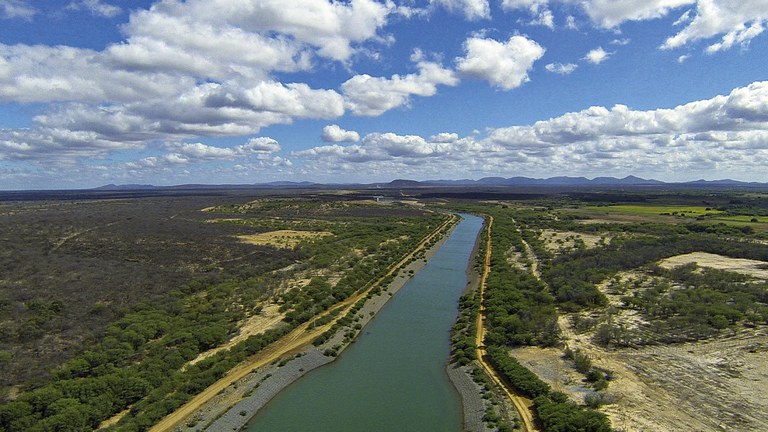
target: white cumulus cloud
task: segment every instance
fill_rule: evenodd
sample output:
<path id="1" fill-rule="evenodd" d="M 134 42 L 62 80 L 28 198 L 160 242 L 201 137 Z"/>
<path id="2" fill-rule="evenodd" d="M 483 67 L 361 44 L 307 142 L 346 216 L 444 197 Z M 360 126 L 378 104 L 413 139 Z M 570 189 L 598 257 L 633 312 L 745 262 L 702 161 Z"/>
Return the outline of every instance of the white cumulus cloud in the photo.
<path id="1" fill-rule="evenodd" d="M 319 55 L 335 60 L 345 61 L 355 52 L 354 45 L 374 38 L 380 28 L 384 26 L 394 5 L 380 3 L 373 0 L 353 0 L 345 3 L 310 0 L 269 0 L 238 2 L 223 0 L 191 0 L 184 2 L 172 0 L 154 4 L 150 10 L 134 13 L 126 29 L 130 35 L 149 36 L 171 46 L 179 44 L 188 49 L 190 44 L 185 38 L 176 37 L 185 26 L 215 38 L 206 41 L 192 34 L 194 43 L 193 47 L 212 55 L 217 55 L 216 51 L 230 34 L 241 32 L 246 36 L 278 33 L 286 41 L 290 40 L 317 48 Z M 258 51 L 257 46 L 243 47 L 242 54 L 252 54 Z M 167 27 L 174 24 L 182 27 Z"/>
<path id="2" fill-rule="evenodd" d="M 339 126 L 335 124 L 324 126 L 321 138 L 324 142 L 356 142 L 360 140 L 360 136 L 358 132 L 354 131 L 350 131 L 343 129 Z"/>
<path id="3" fill-rule="evenodd" d="M 376 116 L 392 109 L 409 105 L 411 95 L 422 96 L 432 96 L 436 94 L 438 85 L 456 86 L 459 82 L 454 72 L 434 62 L 421 61 L 417 63 L 418 73 L 403 75 L 396 74 L 388 78 L 371 76 L 366 74 L 354 76 L 342 84 L 341 88 L 348 108 L 355 114 L 365 116 Z"/>
<path id="4" fill-rule="evenodd" d="M 503 90 L 510 90 L 518 87 L 529 80 L 528 73 L 535 62 L 543 56 L 545 49 L 534 41 L 524 36 L 515 35 L 505 42 L 478 37 L 469 38 L 464 44 L 466 56 L 457 59 L 457 70 L 463 74 L 472 77 L 487 80 L 493 85 Z"/>
<path id="5" fill-rule="evenodd" d="M 500 128 L 490 131 L 485 138 L 460 138 L 454 134 L 439 134 L 426 139 L 419 136 L 388 133 L 368 134 L 360 144 L 322 146 L 295 153 L 311 172 L 332 172 L 336 177 L 364 170 L 374 176 L 423 179 L 450 173 L 454 178 L 524 172 L 532 175 L 551 176 L 552 167 L 556 166 L 562 175 L 625 175 L 631 173 L 668 177 L 679 171 L 707 176 L 714 170 L 723 173 L 763 170 L 768 158 L 768 82 L 755 82 L 745 87 L 737 88 L 728 94 L 680 105 L 671 109 L 639 111 L 620 104 L 609 108 L 597 106 L 528 125 Z"/>
<path id="6" fill-rule="evenodd" d="M 429 138 L 429 142 L 438 143 L 451 143 L 455 142 L 459 140 L 458 134 L 454 133 L 447 133 L 445 132 L 434 135 Z"/>
<path id="7" fill-rule="evenodd" d="M 99 51 L 63 46 L 49 47 L 41 45 L 10 45 L 0 44 L 0 100 L 28 103 L 35 102 L 64 102 L 69 101 L 92 102 L 127 102 L 161 97 L 165 99 L 194 84 L 194 78 L 181 76 L 174 76 L 154 71 L 136 72 L 113 67 Z"/>
<path id="8" fill-rule="evenodd" d="M 768 25 L 768 0 L 620 0 L 502 0 L 502 9 L 507 10 L 528 9 L 541 22 L 548 23 L 542 18 L 542 14 L 549 11 L 552 4 L 559 3 L 569 7 L 576 4 L 595 26 L 608 29 L 615 29 L 626 22 L 651 20 L 661 18 L 673 13 L 681 14 L 672 26 L 683 26 L 683 29 L 668 37 L 661 47 L 665 49 L 674 49 L 696 41 L 720 37 L 720 40 L 709 45 L 706 52 L 712 53 L 729 49 L 736 45 L 743 46 L 764 32 L 764 28 Z M 567 28 L 575 28 L 575 19 L 570 15 L 567 19 Z"/>
<path id="9" fill-rule="evenodd" d="M 617 26 L 626 21 L 633 21 L 654 19 L 664 16 L 672 10 L 677 8 L 695 3 L 696 0 L 625 0 L 621 1 L 609 0 L 587 0 L 581 3 L 585 11 L 592 21 L 606 28 L 612 28 Z"/>
<path id="10" fill-rule="evenodd" d="M 683 25 L 684 29 L 666 39 L 662 46 L 663 49 L 674 49 L 696 41 L 720 36 L 721 40 L 710 45 L 706 50 L 710 53 L 728 49 L 736 45 L 744 45 L 762 33 L 768 21 L 768 0 L 744 0 L 740 1 L 724 0 L 636 0 L 624 1 L 602 0 L 586 0 L 580 4 L 592 21 L 605 28 L 614 28 L 627 21 L 639 21 L 659 18 L 686 7 L 696 7 L 684 11 L 674 25 Z"/>
<path id="11" fill-rule="evenodd" d="M 490 6 L 488 0 L 430 0 L 430 4 L 444 7 L 450 11 L 463 13 L 467 19 L 471 20 L 486 19 L 490 18 Z"/>
<path id="12" fill-rule="evenodd" d="M 541 25 L 554 30 L 554 16 L 552 12 L 548 7 L 549 0 L 502 0 L 502 9 L 506 11 L 512 11 L 522 9 L 527 9 L 534 18 L 528 24 L 535 25 Z"/>
<path id="13" fill-rule="evenodd" d="M 242 155 L 253 154 L 275 153 L 281 151 L 281 146 L 275 139 L 267 137 L 258 137 L 249 139 L 247 143 L 236 147 L 235 149 L 237 153 Z"/>
<path id="14" fill-rule="evenodd" d="M 28 1 L 22 0 L 0 0 L 0 8 L 1 16 L 5 18 L 14 18 L 31 19 L 38 11 L 30 5 Z"/>
<path id="15" fill-rule="evenodd" d="M 599 64 L 603 62 L 609 58 L 611 54 L 605 51 L 602 47 L 599 47 L 589 51 L 583 59 L 593 64 Z"/>
<path id="16" fill-rule="evenodd" d="M 173 143 L 166 146 L 171 151 L 170 155 L 177 161 L 184 160 L 188 162 L 195 162 L 211 160 L 232 160 L 253 155 L 273 153 L 281 150 L 281 147 L 277 141 L 268 137 L 251 138 L 246 144 L 230 147 L 220 147 L 199 143 Z"/>
<path id="17" fill-rule="evenodd" d="M 723 1 L 711 0 L 698 0 L 696 11 L 683 30 L 666 40 L 662 46 L 665 50 L 679 47 L 691 42 L 723 35 L 720 41 L 709 46 L 707 51 L 711 53 L 728 49 L 736 45 L 745 45 L 754 38 L 763 33 L 764 27 L 768 21 L 768 0 Z"/>

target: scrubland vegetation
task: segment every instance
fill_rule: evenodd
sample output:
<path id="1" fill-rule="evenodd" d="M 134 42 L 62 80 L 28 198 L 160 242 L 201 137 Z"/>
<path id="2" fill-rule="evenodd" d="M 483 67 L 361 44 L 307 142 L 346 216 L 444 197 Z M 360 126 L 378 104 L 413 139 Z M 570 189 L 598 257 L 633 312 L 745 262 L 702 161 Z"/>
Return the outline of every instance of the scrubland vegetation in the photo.
<path id="1" fill-rule="evenodd" d="M 287 332 L 385 275 L 388 267 L 399 260 L 446 219 L 445 215 L 393 205 L 388 207 L 329 199 L 313 198 L 269 199 L 213 206 L 196 198 L 168 204 L 153 200 L 40 204 L 16 204 L 2 208 L 12 252 L 4 255 L 2 329 L 2 361 L 7 371 L 23 370 L 25 359 L 51 339 L 73 346 L 66 358 L 49 357 L 32 380 L 20 375 L 6 375 L 6 400 L 0 407 L 0 431 L 94 430 L 107 418 L 123 413 L 109 430 L 134 431 L 146 429 L 222 376 L 232 367 Z M 238 333 L 240 322 L 260 311 L 265 301 L 276 302 L 285 317 L 282 324 L 190 365 L 189 361 Z M 326 232 L 330 235 L 307 236 L 293 247 L 245 244 L 236 236 L 283 229 Z M 89 338 L 76 338 L 82 330 L 67 331 L 82 318 Z M 76 282 L 72 285 L 59 277 L 64 274 Z M 138 266 L 144 273 L 132 274 Z M 51 281 L 37 287 L 37 281 Z"/>
<path id="2" fill-rule="evenodd" d="M 361 303 L 343 318 L 332 307 L 375 281 L 447 218 L 444 214 L 401 204 L 376 205 L 337 195 L 306 195 L 295 197 L 202 196 L 93 201 L 43 201 L 0 204 L 0 358 L 2 399 L 0 406 L 0 431 L 92 430 L 111 417 L 113 431 L 144 431 L 246 358 L 303 323 L 349 325 Z M 747 273 L 712 269 L 692 263 L 678 267 L 660 266 L 662 259 L 700 252 L 768 264 L 768 197 L 757 193 L 717 192 L 576 192 L 531 195 L 482 193 L 482 202 L 463 192 L 461 201 L 442 199 L 439 192 L 421 191 L 429 205 L 494 217 L 491 262 L 484 302 L 488 360 L 511 387 L 533 400 L 536 420 L 543 431 L 608 431 L 611 427 L 605 404 L 619 403 L 611 396 L 614 371 L 601 366 L 586 345 L 594 344 L 607 352 L 710 341 L 729 335 L 768 329 L 768 281 Z M 522 346 L 553 350 L 580 376 L 587 394 L 564 393 L 509 354 Z M 476 359 L 475 329 L 480 300 L 475 291 L 467 291 L 460 301 L 460 313 L 452 334 L 453 360 L 467 366 Z M 231 340 L 246 319 L 260 314 L 267 304 L 284 318 L 279 324 L 202 358 L 202 354 Z M 500 430 L 510 430 L 516 422 L 490 410 L 485 419 Z M 482 271 L 485 245 L 479 241 L 475 270 Z M 319 345 L 335 334 L 333 329 L 314 341 Z M 573 331 L 586 342 L 575 345 Z"/>
<path id="3" fill-rule="evenodd" d="M 590 410 L 615 401 L 607 392 L 613 372 L 593 366 L 589 353 L 569 348 L 569 340 L 557 320 L 563 313 L 572 317 L 573 326 L 582 332 L 590 331 L 596 344 L 612 349 L 660 344 L 672 344 L 716 338 L 725 332 L 768 326 L 768 282 L 728 271 L 700 268 L 695 263 L 667 270 L 657 265 L 662 259 L 692 252 L 706 252 L 726 257 L 751 259 L 768 264 L 768 244 L 761 219 L 768 211 L 768 199 L 751 196 L 745 199 L 719 196 L 720 204 L 708 207 L 685 204 L 696 196 L 682 196 L 682 204 L 627 204 L 608 196 L 598 205 L 600 193 L 575 198 L 571 196 L 523 201 L 487 201 L 484 205 L 464 204 L 462 210 L 493 216 L 491 272 L 488 277 L 485 298 L 487 332 L 485 338 L 489 360 L 519 393 L 532 399 L 539 424 L 544 431 L 577 430 L 611 431 L 607 416 Z M 549 385 L 510 356 L 509 349 L 522 346 L 561 347 L 564 357 L 582 375 L 586 386 L 591 389 L 580 406 L 566 395 L 552 391 Z M 473 320 L 478 306 L 475 294 L 471 292 L 462 297 L 460 316 L 453 334 L 454 361 L 467 365 L 473 358 Z M 547 244 L 545 233 L 570 233 L 568 247 L 562 240 L 557 248 Z M 618 310 L 636 311 L 643 318 L 630 325 L 619 318 Z M 622 273 L 641 270 L 646 276 L 641 280 L 622 280 Z M 652 194 L 638 194 L 633 198 L 652 201 L 663 197 Z M 582 234 L 600 239 L 589 246 L 578 237 Z M 620 304 L 611 304 L 607 292 L 621 299 Z M 619 215 L 616 220 L 610 220 L 611 213 Z M 744 217 L 752 222 L 743 225 Z"/>

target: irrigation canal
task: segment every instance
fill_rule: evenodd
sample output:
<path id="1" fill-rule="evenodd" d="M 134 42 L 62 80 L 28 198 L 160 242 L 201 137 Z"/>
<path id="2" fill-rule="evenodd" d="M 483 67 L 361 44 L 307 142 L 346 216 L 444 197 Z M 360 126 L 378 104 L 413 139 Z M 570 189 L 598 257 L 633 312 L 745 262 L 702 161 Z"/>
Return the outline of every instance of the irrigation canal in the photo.
<path id="1" fill-rule="evenodd" d="M 310 373 L 284 390 L 257 413 L 244 430 L 251 432 L 311 431 L 316 432 L 385 432 L 398 431 L 441 432 L 462 431 L 460 398 L 444 371 L 449 354 L 450 329 L 457 315 L 457 302 L 467 283 L 466 271 L 477 236 L 482 226 L 482 218 L 463 214 L 463 219 L 426 266 L 403 287 L 365 328 L 354 344 L 345 350 L 336 361 Z"/>

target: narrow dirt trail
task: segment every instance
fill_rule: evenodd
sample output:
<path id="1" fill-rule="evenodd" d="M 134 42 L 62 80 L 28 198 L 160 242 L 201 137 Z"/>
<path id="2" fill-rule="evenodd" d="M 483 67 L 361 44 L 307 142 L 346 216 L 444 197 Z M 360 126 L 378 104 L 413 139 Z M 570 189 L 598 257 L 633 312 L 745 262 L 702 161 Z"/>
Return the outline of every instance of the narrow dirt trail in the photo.
<path id="1" fill-rule="evenodd" d="M 530 267 L 531 274 L 545 286 L 547 291 L 551 292 L 550 285 L 541 278 L 541 274 L 539 270 L 540 264 L 539 260 L 530 244 L 526 240 L 521 238 L 523 244 L 525 248 L 525 252 L 531 264 Z M 567 346 L 568 340 L 574 340 L 575 336 L 571 328 L 568 323 L 568 317 L 563 315 L 559 315 L 557 322 L 560 331 Z M 516 230 L 520 233 L 519 226 Z"/>
<path id="2" fill-rule="evenodd" d="M 430 241 L 445 231 L 457 221 L 458 217 L 454 215 L 421 241 L 416 248 L 403 257 L 400 261 L 391 266 L 385 275 L 372 283 L 366 288 L 334 306 L 327 311 L 312 318 L 229 371 L 225 376 L 214 383 L 148 430 L 152 432 L 166 432 L 171 431 L 219 393 L 234 382 L 243 378 L 255 369 L 265 366 L 290 354 L 297 352 L 329 329 L 336 321 L 342 317 L 360 300 L 366 297 L 371 290 L 380 285 L 382 281 L 396 272 L 419 252 L 425 249 Z M 340 308 L 344 309 L 330 322 L 321 326 L 309 327 L 317 320 Z"/>
<path id="3" fill-rule="evenodd" d="M 501 388 L 510 400 L 517 411 L 521 420 L 522 432 L 535 432 L 539 430 L 535 426 L 532 410 L 533 401 L 517 394 L 508 386 L 497 372 L 486 360 L 486 352 L 484 344 L 485 330 L 484 324 L 486 312 L 485 313 L 484 295 L 487 279 L 491 266 L 491 259 L 492 247 L 491 234 L 493 222 L 493 217 L 488 215 L 488 228 L 486 242 L 486 252 L 484 266 L 479 286 L 480 304 L 480 310 L 477 316 L 475 342 L 478 361 L 497 386 Z"/>
<path id="4" fill-rule="evenodd" d="M 221 351 L 232 348 L 239 343 L 244 341 L 249 337 L 277 327 L 285 317 L 285 313 L 275 313 L 275 315 L 266 319 L 261 319 L 257 325 L 249 325 L 247 319 L 245 324 L 239 326 L 239 333 L 223 344 L 209 350 L 201 353 L 195 358 L 184 365 L 184 369 L 216 354 Z M 275 304 L 274 308 L 276 311 L 277 307 Z M 252 316 L 249 320 L 254 319 Z"/>
<path id="5" fill-rule="evenodd" d="M 529 243 L 523 239 L 521 239 L 526 250 L 526 253 L 530 260 L 531 264 L 530 268 L 531 272 L 537 279 L 541 280 L 541 275 L 539 269 L 539 260 Z"/>
<path id="6" fill-rule="evenodd" d="M 55 252 L 59 249 L 65 244 L 69 241 L 88 233 L 98 230 L 110 227 L 119 223 L 120 222 L 112 222 L 107 224 L 90 228 L 80 231 L 71 234 L 61 239 L 49 250 L 48 254 Z"/>

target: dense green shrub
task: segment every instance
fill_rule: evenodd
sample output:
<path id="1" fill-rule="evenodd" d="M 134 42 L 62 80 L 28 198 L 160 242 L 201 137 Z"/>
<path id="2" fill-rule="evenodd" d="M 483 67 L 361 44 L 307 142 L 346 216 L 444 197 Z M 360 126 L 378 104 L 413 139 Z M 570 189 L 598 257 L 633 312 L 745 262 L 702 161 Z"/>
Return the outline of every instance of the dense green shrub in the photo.
<path id="1" fill-rule="evenodd" d="M 496 371 L 507 380 L 510 384 L 524 395 L 531 398 L 549 394 L 550 390 L 549 385 L 544 382 L 534 373 L 520 364 L 517 360 L 507 354 L 504 349 L 496 346 L 491 346 L 487 348 L 488 358 Z"/>
<path id="2" fill-rule="evenodd" d="M 584 409 L 572 402 L 566 401 L 554 400 L 545 396 L 540 396 L 534 399 L 534 406 L 537 417 L 545 432 L 611 432 L 612 430 L 609 421 L 605 415 L 596 411 Z"/>

